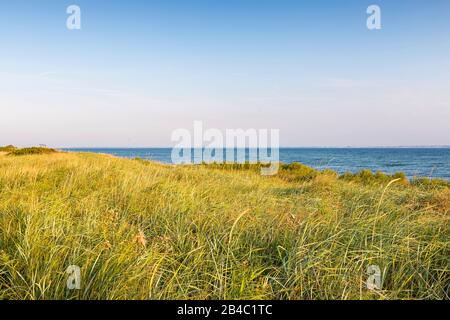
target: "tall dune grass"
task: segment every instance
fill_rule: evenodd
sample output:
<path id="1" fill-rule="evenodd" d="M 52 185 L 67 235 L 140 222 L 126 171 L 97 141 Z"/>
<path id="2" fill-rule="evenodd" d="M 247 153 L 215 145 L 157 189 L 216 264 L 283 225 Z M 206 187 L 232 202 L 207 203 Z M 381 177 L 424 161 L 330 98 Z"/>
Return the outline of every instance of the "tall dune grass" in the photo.
<path id="1" fill-rule="evenodd" d="M 263 177 L 250 168 L 238 170 L 217 166 L 172 166 L 143 161 L 120 159 L 105 155 L 56 153 L 47 155 L 0 156 L 0 298 L 7 299 L 442 299 L 449 298 L 450 190 L 446 183 L 406 182 L 401 179 L 387 186 L 391 180 L 354 175 L 338 176 L 332 172 L 320 172 L 302 167 L 283 169 L 277 177 Z M 381 290 L 373 291 L 366 288 L 367 268 L 371 265 L 379 265 L 384 276 Z M 68 290 L 66 268 L 77 264 L 81 269 L 81 289 Z"/>

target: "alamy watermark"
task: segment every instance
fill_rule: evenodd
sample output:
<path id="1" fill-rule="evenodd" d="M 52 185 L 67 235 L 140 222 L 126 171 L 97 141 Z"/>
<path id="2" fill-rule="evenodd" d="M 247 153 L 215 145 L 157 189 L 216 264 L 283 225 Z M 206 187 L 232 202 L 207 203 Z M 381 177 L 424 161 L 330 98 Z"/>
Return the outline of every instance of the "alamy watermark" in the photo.
<path id="1" fill-rule="evenodd" d="M 372 290 L 381 290 L 382 286 L 382 275 L 380 267 L 377 265 L 372 265 L 368 266 L 367 271 L 368 277 L 366 283 L 367 289 Z"/>
<path id="2" fill-rule="evenodd" d="M 81 8 L 77 5 L 71 5 L 67 7 L 66 12 L 69 16 L 67 17 L 66 24 L 67 29 L 72 30 L 80 30 L 81 28 Z"/>
<path id="3" fill-rule="evenodd" d="M 279 129 L 226 129 L 224 132 L 218 129 L 214 128 L 205 129 L 202 121 L 194 121 L 192 130 L 180 128 L 173 131 L 171 137 L 172 142 L 176 143 L 172 150 L 171 157 L 172 163 L 176 164 L 199 163 L 256 163 L 267 164 L 269 167 L 261 167 L 261 175 L 273 175 L 277 173 L 279 168 Z"/>
<path id="4" fill-rule="evenodd" d="M 75 265 L 71 265 L 66 269 L 66 273 L 68 274 L 67 282 L 66 283 L 67 289 L 72 290 L 79 290 L 81 287 L 81 270 L 79 266 Z"/>
<path id="5" fill-rule="evenodd" d="M 381 21 L 381 8 L 377 5 L 371 5 L 367 8 L 366 12 L 370 15 L 367 19 L 366 24 L 368 29 L 371 30 L 379 30 L 382 28 Z"/>

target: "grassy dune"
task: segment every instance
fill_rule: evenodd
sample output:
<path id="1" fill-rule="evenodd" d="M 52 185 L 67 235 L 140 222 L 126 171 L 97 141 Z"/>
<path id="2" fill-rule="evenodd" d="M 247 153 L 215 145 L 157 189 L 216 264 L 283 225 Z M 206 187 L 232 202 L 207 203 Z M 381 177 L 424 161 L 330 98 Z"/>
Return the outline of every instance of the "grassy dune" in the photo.
<path id="1" fill-rule="evenodd" d="M 12 156 L 0 155 L 0 299 L 269 299 L 449 299 L 450 190 L 447 182 L 420 180 L 410 183 L 400 175 L 393 177 L 366 173 L 339 176 L 330 171 L 321 173 L 300 165 L 284 166 L 276 177 L 262 177 L 255 168 L 240 166 L 170 166 L 139 160 L 127 160 L 104 155 L 57 153 L 53 154 Z M 370 291 L 366 287 L 368 265 L 379 265 L 383 274 L 382 290 Z M 68 265 L 78 265 L 81 269 L 81 290 L 66 289 Z"/>

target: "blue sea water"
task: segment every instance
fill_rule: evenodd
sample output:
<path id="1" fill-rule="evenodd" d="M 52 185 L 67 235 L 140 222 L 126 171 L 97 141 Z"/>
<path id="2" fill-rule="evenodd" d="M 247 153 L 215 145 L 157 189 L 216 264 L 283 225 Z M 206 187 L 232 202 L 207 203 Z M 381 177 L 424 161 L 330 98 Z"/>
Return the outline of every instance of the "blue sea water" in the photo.
<path id="1" fill-rule="evenodd" d="M 380 171 L 391 174 L 400 171 L 405 173 L 409 178 L 416 177 L 426 177 L 441 178 L 450 180 L 450 148 L 281 148 L 279 154 L 281 162 L 286 163 L 299 162 L 318 169 L 332 169 L 340 173 L 349 172 L 355 172 L 365 169 L 369 169 L 373 171 Z M 172 148 L 133 148 L 127 149 L 123 148 L 72 148 L 63 150 L 69 151 L 102 153 L 109 154 L 121 157 L 132 158 L 137 157 L 167 163 L 172 163 L 171 158 Z"/>

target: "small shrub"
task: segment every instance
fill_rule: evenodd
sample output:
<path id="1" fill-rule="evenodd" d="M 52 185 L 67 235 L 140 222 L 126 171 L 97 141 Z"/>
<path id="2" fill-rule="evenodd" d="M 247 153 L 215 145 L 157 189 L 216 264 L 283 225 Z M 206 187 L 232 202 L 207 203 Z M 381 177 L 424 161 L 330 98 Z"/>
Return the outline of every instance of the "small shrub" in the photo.
<path id="1" fill-rule="evenodd" d="M 403 184 L 408 184 L 408 180 L 406 176 L 403 172 L 398 172 L 392 175 L 386 174 L 378 170 L 375 174 L 370 170 L 366 169 L 360 171 L 356 173 L 347 172 L 341 175 L 339 179 L 347 181 L 352 181 L 365 184 L 378 184 L 382 183 L 383 184 L 387 183 L 392 180 L 397 179 L 401 179 Z"/>
<path id="2" fill-rule="evenodd" d="M 422 187 L 428 188 L 441 187 L 450 187 L 450 182 L 443 179 L 439 179 L 435 178 L 434 179 L 426 178 L 414 178 L 411 182 L 412 185 Z"/>
<path id="3" fill-rule="evenodd" d="M 307 166 L 297 162 L 294 162 L 290 164 L 285 164 L 281 165 L 281 169 L 279 173 L 280 177 L 288 181 L 308 181 L 316 177 L 319 173 L 319 171 Z"/>
<path id="4" fill-rule="evenodd" d="M 356 175 L 362 182 L 371 182 L 376 179 L 375 178 L 374 173 L 373 175 L 372 171 L 366 169 L 361 171 Z"/>
<path id="5" fill-rule="evenodd" d="M 6 145 L 8 146 L 0 147 L 0 152 L 8 152 L 8 153 L 13 151 L 17 148 L 15 146 L 11 145 Z"/>
<path id="6" fill-rule="evenodd" d="M 59 152 L 54 149 L 42 147 L 30 147 L 32 148 L 27 148 L 15 149 L 9 153 L 9 155 L 16 156 L 30 155 L 43 154 L 50 154 Z"/>

